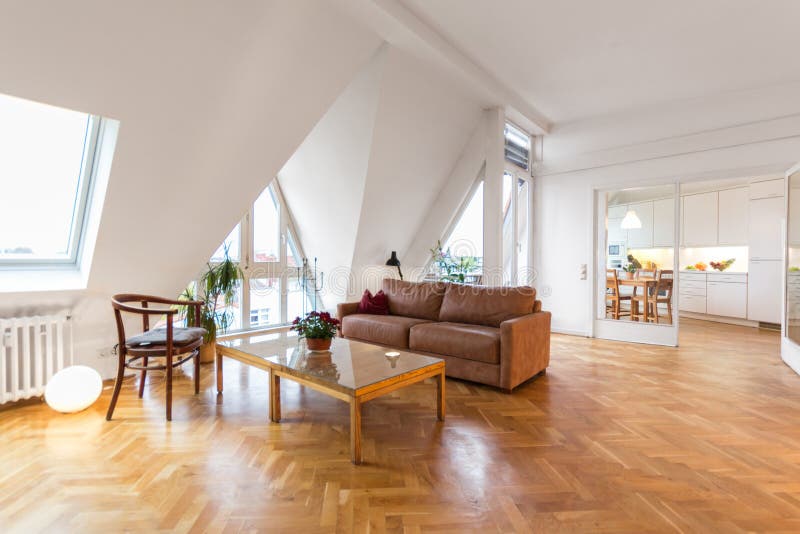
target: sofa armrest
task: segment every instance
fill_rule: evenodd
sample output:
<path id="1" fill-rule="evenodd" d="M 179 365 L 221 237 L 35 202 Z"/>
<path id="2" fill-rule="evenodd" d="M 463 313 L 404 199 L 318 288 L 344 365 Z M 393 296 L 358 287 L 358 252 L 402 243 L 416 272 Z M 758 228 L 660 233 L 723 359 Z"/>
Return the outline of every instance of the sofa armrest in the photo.
<path id="1" fill-rule="evenodd" d="M 546 369 L 549 364 L 550 356 L 550 331 L 551 313 L 541 311 L 502 322 L 500 326 L 501 336 L 500 388 L 510 390 Z"/>
<path id="2" fill-rule="evenodd" d="M 359 302 L 352 302 L 348 303 L 339 303 L 337 306 L 337 318 L 341 321 L 345 316 L 357 313 Z"/>

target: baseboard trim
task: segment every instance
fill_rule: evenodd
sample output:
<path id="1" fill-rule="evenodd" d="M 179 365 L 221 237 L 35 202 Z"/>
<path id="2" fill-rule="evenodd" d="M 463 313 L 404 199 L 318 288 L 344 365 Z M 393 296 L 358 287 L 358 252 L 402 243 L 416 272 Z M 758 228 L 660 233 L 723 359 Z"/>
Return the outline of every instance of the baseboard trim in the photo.
<path id="1" fill-rule="evenodd" d="M 554 333 L 582 337 L 591 337 L 589 333 L 585 331 L 581 331 L 568 329 L 552 328 L 551 326 L 551 332 Z"/>
<path id="2" fill-rule="evenodd" d="M 741 319 L 729 317 L 717 316 L 712 315 L 681 311 L 679 315 L 683 318 L 687 318 L 734 325 L 747 327 L 758 328 L 760 324 L 756 321 L 750 321 L 745 319 Z"/>

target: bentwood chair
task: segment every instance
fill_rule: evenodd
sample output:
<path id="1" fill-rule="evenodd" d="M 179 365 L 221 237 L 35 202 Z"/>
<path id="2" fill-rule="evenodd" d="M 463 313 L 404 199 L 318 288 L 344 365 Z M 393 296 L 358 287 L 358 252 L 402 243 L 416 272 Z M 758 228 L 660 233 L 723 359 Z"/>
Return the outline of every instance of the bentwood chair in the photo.
<path id="1" fill-rule="evenodd" d="M 115 315 L 118 337 L 118 370 L 111 402 L 105 419 L 111 420 L 119 396 L 125 369 L 141 370 L 141 375 L 138 394 L 142 398 L 147 371 L 162 370 L 166 371 L 166 420 L 172 421 L 172 379 L 173 369 L 194 358 L 194 378 L 195 394 L 199 393 L 199 371 L 200 367 L 199 352 L 206 330 L 200 327 L 200 313 L 202 301 L 179 301 L 153 296 L 134 294 L 118 294 L 111 299 Z M 174 306 L 193 306 L 194 326 L 185 328 L 173 326 L 174 317 L 179 311 L 173 308 L 149 308 L 150 303 Z M 143 333 L 126 339 L 123 312 L 142 316 Z M 150 329 L 150 316 L 166 315 L 166 328 Z M 164 363 L 150 364 L 150 358 L 157 358 Z M 141 303 L 140 307 L 129 303 Z"/>
<path id="2" fill-rule="evenodd" d="M 621 295 L 618 277 L 616 269 L 607 269 L 606 296 L 606 312 L 611 314 L 611 317 L 618 321 L 622 315 L 630 315 L 630 311 L 623 310 L 621 307 L 621 301 L 631 301 L 631 296 Z"/>

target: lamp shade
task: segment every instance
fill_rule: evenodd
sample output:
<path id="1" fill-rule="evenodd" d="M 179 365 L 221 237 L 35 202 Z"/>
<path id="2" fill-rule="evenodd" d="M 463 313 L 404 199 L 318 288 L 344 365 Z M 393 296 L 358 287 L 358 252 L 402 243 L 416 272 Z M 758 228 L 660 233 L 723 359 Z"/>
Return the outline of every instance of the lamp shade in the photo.
<path id="1" fill-rule="evenodd" d="M 54 375 L 49 381 L 45 390 L 45 400 L 52 409 L 62 413 L 72 413 L 81 411 L 89 407 L 99 398 L 103 386 L 100 374 L 95 370 L 87 366 L 76 365 L 65 368 Z"/>
<path id="2" fill-rule="evenodd" d="M 386 261 L 386 265 L 389 266 L 397 267 L 398 272 L 401 280 L 403 279 L 401 268 L 401 264 L 396 252 L 392 250 L 390 258 Z"/>
<path id="3" fill-rule="evenodd" d="M 625 216 L 620 224 L 620 229 L 641 229 L 642 225 L 641 221 L 634 210 L 628 210 Z"/>

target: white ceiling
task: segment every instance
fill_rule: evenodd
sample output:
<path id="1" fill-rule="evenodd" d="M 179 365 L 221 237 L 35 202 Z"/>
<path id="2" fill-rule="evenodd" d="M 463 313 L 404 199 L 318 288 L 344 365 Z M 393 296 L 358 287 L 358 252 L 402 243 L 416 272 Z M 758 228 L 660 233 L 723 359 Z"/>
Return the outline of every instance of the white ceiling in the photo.
<path id="1" fill-rule="evenodd" d="M 794 33 L 800 33 L 800 0 L 702 0 L 673 0 L 669 2 L 644 2 L 640 0 L 504 0 L 491 2 L 484 0 L 402 0 L 403 4 L 453 44 L 555 122 L 561 122 L 643 108 L 652 108 L 667 102 L 711 96 L 727 92 L 771 86 L 800 80 L 800 58 Z"/>

